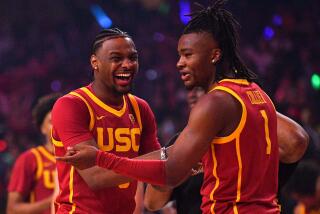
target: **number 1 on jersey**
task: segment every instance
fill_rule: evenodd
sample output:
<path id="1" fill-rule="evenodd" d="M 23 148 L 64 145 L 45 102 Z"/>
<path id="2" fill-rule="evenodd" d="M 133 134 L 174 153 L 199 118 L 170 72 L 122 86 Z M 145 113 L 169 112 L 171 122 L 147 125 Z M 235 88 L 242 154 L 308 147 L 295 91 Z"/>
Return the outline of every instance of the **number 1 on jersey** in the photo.
<path id="1" fill-rule="evenodd" d="M 267 144 L 266 150 L 266 154 L 271 154 L 271 143 L 269 134 L 268 119 L 267 115 L 265 110 L 260 110 L 260 112 L 264 120 L 265 134 L 265 136 Z"/>

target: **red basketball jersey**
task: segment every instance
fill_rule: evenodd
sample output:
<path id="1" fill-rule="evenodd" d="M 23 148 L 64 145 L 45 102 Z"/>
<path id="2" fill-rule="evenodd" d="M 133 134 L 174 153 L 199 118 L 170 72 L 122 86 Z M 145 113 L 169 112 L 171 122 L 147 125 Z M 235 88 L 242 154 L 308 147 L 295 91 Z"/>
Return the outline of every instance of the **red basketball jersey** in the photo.
<path id="1" fill-rule="evenodd" d="M 210 149 L 204 156 L 202 160 L 204 168 L 204 182 L 201 191 L 203 198 L 201 209 L 205 213 L 227 214 L 232 213 L 259 213 L 263 214 L 268 213 L 280 213 L 276 198 L 277 188 L 279 155 L 277 139 L 277 123 L 276 112 L 272 102 L 262 89 L 254 83 L 250 83 L 246 80 L 236 80 L 226 79 L 219 82 L 211 91 L 216 90 L 221 90 L 232 95 L 235 99 L 239 101 L 242 107 L 242 114 L 240 123 L 233 133 L 225 137 L 217 137 L 212 141 Z"/>
<path id="2" fill-rule="evenodd" d="M 33 148 L 21 154 L 16 161 L 14 167 L 12 171 L 11 177 L 8 188 L 8 192 L 18 192 L 24 197 L 25 201 L 35 202 L 40 201 L 49 197 L 52 196 L 54 187 L 55 165 L 55 159 L 53 155 L 49 152 L 42 146 L 38 146 L 40 147 Z M 42 213 L 46 214 L 50 214 L 50 208 Z"/>
<path id="3" fill-rule="evenodd" d="M 103 103 L 94 93 L 90 84 L 89 86 L 78 89 L 59 99 L 53 109 L 53 134 L 56 156 L 64 156 L 67 147 L 93 138 L 97 142 L 99 149 L 116 154 L 120 156 L 132 158 L 137 156 L 161 148 L 156 137 L 156 127 L 153 114 L 146 102 L 130 94 L 123 96 L 123 106 L 119 111 Z M 60 193 L 56 201 L 59 207 L 58 213 L 92 213 L 125 214 L 132 213 L 135 207 L 135 202 L 134 198 L 137 183 L 134 181 L 110 188 L 104 188 L 95 191 L 91 190 L 73 166 L 58 161 L 57 166 L 60 189 Z"/>

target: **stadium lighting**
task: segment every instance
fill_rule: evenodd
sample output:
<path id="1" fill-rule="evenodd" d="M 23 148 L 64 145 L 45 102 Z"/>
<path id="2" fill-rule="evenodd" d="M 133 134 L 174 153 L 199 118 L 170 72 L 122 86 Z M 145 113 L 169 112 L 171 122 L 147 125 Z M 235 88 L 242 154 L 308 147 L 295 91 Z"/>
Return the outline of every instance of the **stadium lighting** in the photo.
<path id="1" fill-rule="evenodd" d="M 110 28 L 112 25 L 112 21 L 111 19 L 106 13 L 99 5 L 95 4 L 93 6 L 92 4 L 90 8 L 91 12 L 100 26 L 103 28 Z"/>
<path id="2" fill-rule="evenodd" d="M 316 90 L 320 90 L 320 75 L 315 73 L 313 74 L 312 74 L 311 78 L 311 82 L 312 88 Z"/>
<path id="3" fill-rule="evenodd" d="M 186 0 L 181 0 L 179 1 L 180 11 L 180 21 L 181 19 L 182 23 L 187 24 L 190 19 L 190 17 L 185 15 L 192 13 L 191 12 L 190 6 L 190 2 Z"/>

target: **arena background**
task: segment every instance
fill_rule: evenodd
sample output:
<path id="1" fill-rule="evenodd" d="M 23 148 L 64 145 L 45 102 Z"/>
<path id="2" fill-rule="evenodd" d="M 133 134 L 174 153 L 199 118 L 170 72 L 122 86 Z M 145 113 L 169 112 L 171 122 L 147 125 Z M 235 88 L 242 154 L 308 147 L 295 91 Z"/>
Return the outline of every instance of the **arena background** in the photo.
<path id="1" fill-rule="evenodd" d="M 90 82 L 92 77 L 89 62 L 91 42 L 98 31 L 103 27 L 118 27 L 131 34 L 139 51 L 140 71 L 135 81 L 134 93 L 148 101 L 156 114 L 159 130 L 159 137 L 162 143 L 185 125 L 188 112 L 185 100 L 186 94 L 175 66 L 178 57 L 176 49 L 178 38 L 183 28 L 186 17 L 181 15 L 195 8 L 194 1 L 180 0 L 73 0 L 66 1 L 58 0 L 52 1 L 32 0 L 0 0 L 0 156 L 0 213 L 4 213 L 6 200 L 6 187 L 10 173 L 10 169 L 16 157 L 23 151 L 42 142 L 32 123 L 31 110 L 38 97 L 54 91 L 66 93 L 73 89 Z M 294 119 L 304 126 L 311 138 L 310 145 L 304 158 L 319 162 L 320 104 L 320 1 L 314 0 L 229 0 L 227 5 L 242 25 L 240 50 L 245 61 L 260 77 L 263 87 L 271 96 L 278 110 Z M 208 5 L 208 1 L 198 0 L 197 2 Z"/>

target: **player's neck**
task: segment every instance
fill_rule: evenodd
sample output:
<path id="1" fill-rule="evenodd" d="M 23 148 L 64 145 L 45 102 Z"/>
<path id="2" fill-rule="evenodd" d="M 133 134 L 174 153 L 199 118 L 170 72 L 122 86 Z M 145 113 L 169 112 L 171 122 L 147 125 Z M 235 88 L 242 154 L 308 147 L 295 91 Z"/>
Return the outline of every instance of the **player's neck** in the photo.
<path id="1" fill-rule="evenodd" d="M 50 142 L 47 141 L 44 145 L 45 148 L 48 152 L 53 153 L 53 146 L 51 142 L 49 141 Z"/>
<path id="2" fill-rule="evenodd" d="M 117 109 L 121 109 L 123 105 L 123 94 L 113 92 L 113 91 L 102 88 L 104 87 L 99 86 L 99 84 L 95 82 L 93 82 L 92 87 L 93 90 L 95 95 L 103 102 L 106 104 L 111 106 Z"/>

